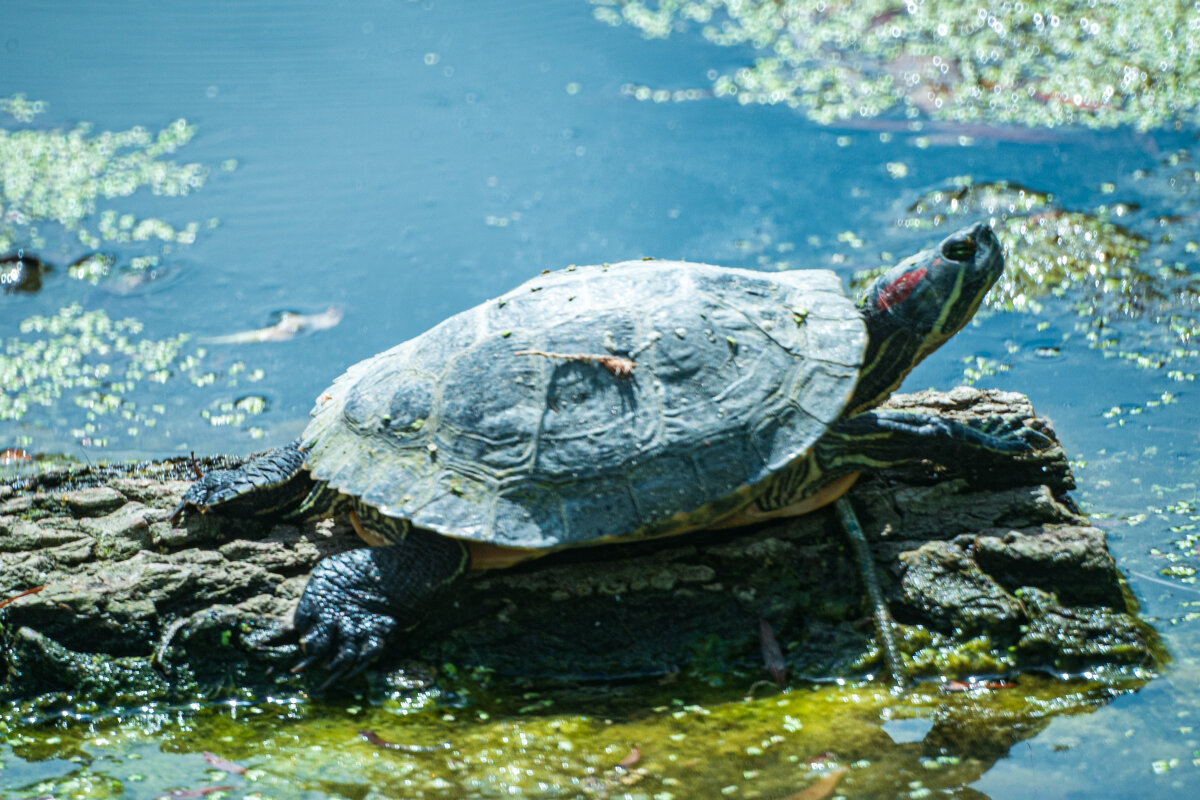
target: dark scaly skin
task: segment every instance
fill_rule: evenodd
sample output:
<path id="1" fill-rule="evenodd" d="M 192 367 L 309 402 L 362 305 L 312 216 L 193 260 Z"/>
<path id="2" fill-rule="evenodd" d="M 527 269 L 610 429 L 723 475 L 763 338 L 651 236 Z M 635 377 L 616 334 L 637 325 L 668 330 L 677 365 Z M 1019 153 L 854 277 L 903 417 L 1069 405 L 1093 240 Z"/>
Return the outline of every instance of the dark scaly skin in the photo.
<path id="1" fill-rule="evenodd" d="M 325 558 L 315 568 L 295 613 L 294 628 L 303 632 L 299 643 L 306 657 L 294 669 L 298 671 L 325 661 L 330 674 L 325 685 L 361 672 L 383 652 L 394 634 L 414 629 L 469 567 L 469 556 L 464 542 L 421 530 L 410 530 L 394 545 L 356 549 Z"/>
<path id="2" fill-rule="evenodd" d="M 170 521 L 177 522 L 190 508 L 202 513 L 219 508 L 222 514 L 235 516 L 282 517 L 295 510 L 313 489 L 314 484 L 304 469 L 304 455 L 296 441 L 268 452 L 236 469 L 210 471 L 192 484 L 170 516 Z"/>
<path id="3" fill-rule="evenodd" d="M 298 672 L 314 664 L 326 663 L 330 674 L 324 685 L 359 673 L 382 653 L 393 634 L 413 629 L 470 565 L 467 549 L 461 541 L 410 528 L 405 521 L 384 516 L 371 507 L 322 490 L 308 476 L 298 441 L 268 452 L 234 470 L 213 470 L 191 485 L 169 519 L 176 521 L 189 510 L 258 517 L 320 516 L 336 512 L 339 505 L 352 506 L 373 534 L 393 544 L 349 551 L 323 559 L 314 569 L 294 616 L 294 629 L 302 634 L 299 644 L 306 657 L 294 668 Z"/>
<path id="4" fill-rule="evenodd" d="M 1051 445 L 1051 439 L 1017 421 L 995 418 L 980 424 L 967 424 L 931 415 L 876 409 L 834 423 L 806 457 L 768 480 L 755 504 L 760 511 L 767 512 L 788 506 L 847 475 L 865 470 L 881 469 L 933 458 L 943 467 L 965 471 L 983 455 L 988 453 L 1008 455 L 1030 452 Z"/>

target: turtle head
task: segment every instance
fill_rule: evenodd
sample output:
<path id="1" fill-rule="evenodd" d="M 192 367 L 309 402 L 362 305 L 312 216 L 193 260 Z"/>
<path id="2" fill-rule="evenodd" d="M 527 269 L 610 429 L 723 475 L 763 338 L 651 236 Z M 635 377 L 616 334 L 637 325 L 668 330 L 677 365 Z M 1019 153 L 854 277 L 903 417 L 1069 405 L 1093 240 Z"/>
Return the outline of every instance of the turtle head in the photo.
<path id="1" fill-rule="evenodd" d="M 1000 244 L 990 228 L 983 222 L 951 235 L 935 248 L 911 256 L 882 275 L 859 298 L 859 306 L 867 327 L 868 343 L 861 377 L 847 412 L 856 413 L 881 403 L 920 361 L 960 330 L 974 314 L 985 295 L 1003 272 L 1004 260 Z"/>

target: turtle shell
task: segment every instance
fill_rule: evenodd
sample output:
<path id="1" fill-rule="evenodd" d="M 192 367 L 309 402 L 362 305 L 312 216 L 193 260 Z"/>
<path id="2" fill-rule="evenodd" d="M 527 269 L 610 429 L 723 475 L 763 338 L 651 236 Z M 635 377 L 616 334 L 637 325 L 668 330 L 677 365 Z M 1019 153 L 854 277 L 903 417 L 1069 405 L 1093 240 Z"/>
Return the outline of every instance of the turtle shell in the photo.
<path id="1" fill-rule="evenodd" d="M 822 269 L 769 273 L 674 261 L 636 261 L 547 272 L 500 297 L 453 316 L 425 333 L 353 366 L 321 396 L 302 439 L 313 477 L 394 517 L 448 536 L 512 547 L 551 548 L 700 528 L 750 501 L 755 485 L 807 451 L 842 411 L 856 385 L 866 342 L 865 324 L 834 273 Z"/>

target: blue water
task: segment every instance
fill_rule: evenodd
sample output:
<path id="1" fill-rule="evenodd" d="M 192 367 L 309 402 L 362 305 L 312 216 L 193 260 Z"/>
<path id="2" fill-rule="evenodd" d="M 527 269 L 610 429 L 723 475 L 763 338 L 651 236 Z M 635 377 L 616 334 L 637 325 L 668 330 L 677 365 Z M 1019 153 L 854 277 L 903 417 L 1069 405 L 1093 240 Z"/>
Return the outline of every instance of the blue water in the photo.
<path id="1" fill-rule="evenodd" d="M 750 49 L 714 48 L 692 33 L 657 42 L 598 23 L 584 0 L 545 2 L 155 2 L 93 3 L 5 0 L 0 10 L 0 97 L 20 92 L 50 106 L 30 127 L 161 128 L 183 116 L 198 135 L 174 157 L 212 167 L 206 186 L 184 198 L 162 198 L 145 191 L 110 205 L 177 223 L 215 218 L 221 222 L 169 256 L 173 277 L 144 291 L 121 296 L 56 273 L 39 294 L 0 296 L 0 339 L 17 335 L 21 320 L 75 303 L 144 321 L 146 337 L 215 336 L 267 326 L 278 311 L 320 312 L 332 304 L 346 311 L 340 326 L 284 342 L 207 346 L 206 365 L 219 370 L 238 360 L 266 374 L 251 390 L 269 400 L 255 439 L 241 426 L 210 427 L 198 410 L 250 390 L 236 387 L 145 386 L 133 398 L 168 405 L 162 424 L 130 438 L 113 422 L 107 449 L 85 449 L 53 412 L 34 411 L 21 422 L 0 422 L 0 449 L 27 435 L 29 450 L 92 458 L 258 450 L 297 436 L 315 396 L 344 368 L 546 269 L 653 255 L 767 269 L 829 266 L 840 232 L 852 230 L 869 241 L 859 261 L 834 265 L 847 280 L 855 268 L 876 266 L 883 246 L 899 258 L 941 236 L 891 230 L 892 221 L 922 192 L 960 175 L 1022 183 L 1053 192 L 1063 207 L 1086 209 L 1104 201 L 1099 184 L 1156 168 L 1164 153 L 1195 143 L 1194 128 L 1152 132 L 1060 130 L 1038 137 L 1000 130 L 964 146 L 914 147 L 910 136 L 881 136 L 882 126 L 827 128 L 788 109 L 710 100 L 688 103 L 635 102 L 619 91 L 628 82 L 672 89 L 705 86 L 707 70 L 728 71 L 754 59 Z M 1198 447 L 1194 388 L 1110 359 L 1082 344 L 1070 304 L 1049 302 L 1043 315 L 992 314 L 964 332 L 911 376 L 907 388 L 949 388 L 962 380 L 964 357 L 987 356 L 1012 367 L 979 383 L 1025 392 L 1056 425 L 1070 455 L 1081 460 L 1079 496 L 1091 509 L 1116 516 L 1110 535 L 1115 554 L 1177 657 L 1166 678 L 1089 716 L 1060 720 L 989 772 L 978 788 L 993 797 L 1153 797 L 1200 786 L 1194 751 L 1196 622 L 1173 623 L 1199 595 L 1149 580 L 1160 567 L 1151 549 L 1169 549 L 1180 514 L 1153 514 L 1140 526 L 1121 525 L 1119 519 L 1196 494 Z M 1178 400 L 1117 429 L 1102 413 L 1116 405 L 1141 405 L 1165 390 Z M 47 257 L 64 265 L 89 250 L 46 222 Z M 1057 359 L 1035 357 L 1034 344 L 1069 337 Z M 1176 213 L 1169 197 L 1155 196 L 1145 214 Z M 889 178 L 885 163 L 905 161 L 907 176 Z M 1180 758 L 1180 766 L 1155 772 L 1153 761 Z"/>

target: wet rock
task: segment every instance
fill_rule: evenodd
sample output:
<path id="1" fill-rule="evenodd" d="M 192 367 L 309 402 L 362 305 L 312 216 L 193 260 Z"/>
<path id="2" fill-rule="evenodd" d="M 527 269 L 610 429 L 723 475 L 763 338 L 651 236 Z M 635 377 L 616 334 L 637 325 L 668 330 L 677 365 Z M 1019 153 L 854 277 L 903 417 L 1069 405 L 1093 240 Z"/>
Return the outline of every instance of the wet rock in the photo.
<path id="1" fill-rule="evenodd" d="M 137 692 L 183 699 L 232 687 L 303 687 L 323 676 L 295 676 L 287 670 L 300 656 L 287 628 L 311 568 L 324 556 L 361 545 L 347 524 L 329 520 L 300 527 L 194 515 L 181 527 L 166 520 L 189 483 L 192 465 L 183 460 L 128 468 L 89 470 L 0 488 L 0 601 L 37 586 L 47 587 L 0 610 L 0 695 L 21 696 L 62 692 L 108 700 Z M 427 664 L 481 665 L 499 674 L 538 680 L 603 680 L 688 673 L 704 676 L 764 676 L 759 637 L 763 620 L 775 631 L 791 679 L 862 675 L 879 670 L 860 574 L 834 514 L 828 510 L 748 529 L 557 553 L 508 571 L 471 573 L 451 601 L 379 665 L 383 674 L 414 656 Z M 1154 662 L 1154 638 L 1136 618 L 1100 530 L 1078 515 L 1067 494 L 1074 484 L 1060 447 L 1018 457 L 985 459 L 956 474 L 927 463 L 863 477 L 849 496 L 865 527 L 898 628 L 909 670 L 917 677 L 1039 670 L 1093 671 Z M 968 420 L 997 416 L 1018 417 L 1052 435 L 1022 395 L 961 388 L 948 392 L 897 396 L 891 405 Z M 213 459 L 202 468 L 229 466 L 235 459 Z"/>
<path id="2" fill-rule="evenodd" d="M 1013 635 L 1027 618 L 1020 601 L 1007 592 L 976 564 L 965 549 L 953 542 L 929 542 L 916 549 L 901 554 L 900 604 L 892 611 L 899 619 L 929 625 L 945 632 L 961 631 L 969 637 L 986 631 L 996 635 Z"/>
<path id="3" fill-rule="evenodd" d="M 1126 600 L 1115 564 L 1107 549 L 1105 537 L 1102 531 L 1094 527 L 1073 526 L 1040 528 L 1029 531 L 1013 531 L 975 537 L 964 543 L 971 548 L 976 561 L 993 576 L 998 583 L 1014 590 L 1025 587 L 1034 587 L 1057 596 L 1061 602 L 1073 605 L 1102 605 L 1112 609 L 1124 609 Z"/>

